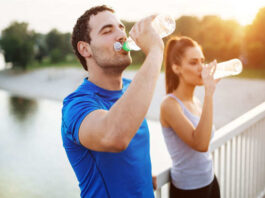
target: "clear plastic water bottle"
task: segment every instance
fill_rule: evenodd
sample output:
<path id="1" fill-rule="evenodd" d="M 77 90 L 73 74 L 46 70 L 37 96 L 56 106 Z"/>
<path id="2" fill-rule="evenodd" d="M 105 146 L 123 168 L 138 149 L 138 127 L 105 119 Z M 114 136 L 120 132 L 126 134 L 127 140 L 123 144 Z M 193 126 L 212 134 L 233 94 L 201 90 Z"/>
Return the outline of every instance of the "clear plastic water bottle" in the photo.
<path id="1" fill-rule="evenodd" d="M 224 78 L 224 77 L 236 75 L 240 73 L 241 73 L 242 69 L 242 64 L 240 60 L 238 59 L 233 59 L 223 62 L 217 64 L 215 73 L 214 74 L 214 79 Z"/>
<path id="2" fill-rule="evenodd" d="M 161 15 L 155 16 L 157 17 L 153 20 L 152 25 L 155 30 L 160 36 L 162 38 L 167 36 L 171 34 L 175 30 L 175 26 L 176 26 L 174 18 L 169 15 L 165 15 L 159 14 Z M 115 42 L 114 44 L 114 48 L 116 51 L 120 51 L 122 49 L 126 51 L 135 50 L 140 50 L 140 49 L 135 43 L 130 36 L 123 45 L 119 42 Z"/>

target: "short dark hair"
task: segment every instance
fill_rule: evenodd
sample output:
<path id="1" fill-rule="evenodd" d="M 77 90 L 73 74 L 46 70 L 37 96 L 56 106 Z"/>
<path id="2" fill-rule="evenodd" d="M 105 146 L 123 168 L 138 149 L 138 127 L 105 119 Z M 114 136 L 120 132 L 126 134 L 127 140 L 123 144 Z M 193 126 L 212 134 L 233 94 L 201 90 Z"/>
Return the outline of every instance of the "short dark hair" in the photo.
<path id="1" fill-rule="evenodd" d="M 91 15 L 95 15 L 99 13 L 99 12 L 108 11 L 112 12 L 112 13 L 116 12 L 114 10 L 110 8 L 105 5 L 100 5 L 102 6 L 97 6 L 93 7 L 86 11 L 85 12 L 82 16 L 79 17 L 73 29 L 72 36 L 72 46 L 75 54 L 78 58 L 84 69 L 87 70 L 86 60 L 85 59 L 78 51 L 77 47 L 77 43 L 80 41 L 84 41 L 90 43 L 91 40 L 90 35 L 91 29 L 89 26 L 89 22 Z"/>

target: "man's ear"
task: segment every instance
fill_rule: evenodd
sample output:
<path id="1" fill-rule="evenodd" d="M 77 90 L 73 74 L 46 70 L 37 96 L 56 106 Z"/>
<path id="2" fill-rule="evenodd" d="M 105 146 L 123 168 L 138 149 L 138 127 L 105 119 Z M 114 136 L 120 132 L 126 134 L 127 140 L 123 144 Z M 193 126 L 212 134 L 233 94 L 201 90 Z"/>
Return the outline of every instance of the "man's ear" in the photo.
<path id="1" fill-rule="evenodd" d="M 181 71 L 181 67 L 179 65 L 175 64 L 174 64 L 171 66 L 174 73 L 178 75 L 179 75 Z"/>
<path id="2" fill-rule="evenodd" d="M 86 42 L 82 41 L 78 41 L 77 45 L 77 49 L 78 51 L 83 57 L 88 58 L 92 56 L 92 53 L 90 45 Z"/>

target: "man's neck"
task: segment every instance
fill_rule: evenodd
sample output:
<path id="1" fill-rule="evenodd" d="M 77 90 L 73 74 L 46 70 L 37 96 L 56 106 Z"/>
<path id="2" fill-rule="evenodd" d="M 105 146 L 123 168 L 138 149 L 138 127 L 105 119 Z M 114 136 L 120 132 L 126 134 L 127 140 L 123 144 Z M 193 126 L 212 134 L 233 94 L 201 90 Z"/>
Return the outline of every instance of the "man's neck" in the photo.
<path id="1" fill-rule="evenodd" d="M 122 82 L 122 74 L 107 74 L 103 72 L 98 73 L 90 72 L 89 74 L 89 78 L 88 80 L 98 86 L 104 89 L 109 90 L 121 90 L 123 85 Z"/>

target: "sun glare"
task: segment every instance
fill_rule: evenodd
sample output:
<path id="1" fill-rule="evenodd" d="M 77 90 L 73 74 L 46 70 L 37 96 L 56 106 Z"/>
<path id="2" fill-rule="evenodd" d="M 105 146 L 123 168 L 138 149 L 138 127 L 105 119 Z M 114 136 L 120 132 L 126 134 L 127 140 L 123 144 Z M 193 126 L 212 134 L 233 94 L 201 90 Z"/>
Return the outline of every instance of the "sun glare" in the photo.
<path id="1" fill-rule="evenodd" d="M 237 0 L 233 0 L 234 10 L 234 18 L 242 25 L 247 25 L 252 23 L 256 16 L 260 8 L 265 7 L 265 1 L 256 0 L 248 1 Z"/>

